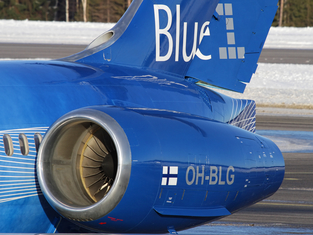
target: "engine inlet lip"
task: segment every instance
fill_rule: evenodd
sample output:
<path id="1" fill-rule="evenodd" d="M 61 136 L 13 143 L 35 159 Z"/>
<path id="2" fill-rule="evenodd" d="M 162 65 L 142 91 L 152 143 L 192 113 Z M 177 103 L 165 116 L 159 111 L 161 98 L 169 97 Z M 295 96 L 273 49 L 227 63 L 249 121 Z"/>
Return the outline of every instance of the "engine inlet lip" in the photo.
<path id="1" fill-rule="evenodd" d="M 37 174 L 40 187 L 45 197 L 53 208 L 57 210 L 62 216 L 80 221 L 86 221 L 95 220 L 103 217 L 115 208 L 122 198 L 128 185 L 131 171 L 131 152 L 129 143 L 126 134 L 120 125 L 110 116 L 102 111 L 91 108 L 83 108 L 71 112 L 58 119 L 50 128 L 46 134 L 39 148 L 37 159 Z M 80 207 L 81 206 L 70 206 L 61 201 L 57 195 L 54 195 L 50 188 L 53 183 L 51 183 L 50 170 L 46 168 L 47 162 L 51 161 L 52 155 L 50 150 L 54 140 L 63 130 L 69 126 L 84 122 L 91 122 L 96 124 L 108 132 L 116 148 L 118 163 L 115 180 L 109 192 L 100 200 L 92 205 Z"/>

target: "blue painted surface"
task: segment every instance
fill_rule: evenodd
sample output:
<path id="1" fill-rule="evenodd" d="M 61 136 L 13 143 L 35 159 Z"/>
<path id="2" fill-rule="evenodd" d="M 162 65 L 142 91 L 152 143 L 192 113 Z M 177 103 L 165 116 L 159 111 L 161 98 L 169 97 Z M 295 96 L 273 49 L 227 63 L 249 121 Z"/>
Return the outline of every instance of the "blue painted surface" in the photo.
<path id="1" fill-rule="evenodd" d="M 215 86 L 243 93 L 246 85 L 250 80 L 257 67 L 257 62 L 262 50 L 266 38 L 273 19 L 276 13 L 277 5 L 277 1 L 269 1 L 247 0 L 235 1 L 221 0 L 218 4 L 217 12 L 210 22 L 209 28 L 212 36 L 204 38 L 199 48 L 205 54 L 211 54 L 212 58 L 209 60 L 202 60 L 196 56 L 187 73 L 187 76 L 194 77 Z"/>
<path id="2" fill-rule="evenodd" d="M 0 141 L 0 232 L 7 232 L 82 232 L 86 230 L 107 232 L 164 233 L 170 228 L 177 231 L 215 220 L 261 200 L 273 194 L 279 188 L 284 176 L 284 160 L 277 146 L 271 141 L 253 133 L 255 129 L 255 101 L 234 99 L 198 85 L 198 79 L 184 79 L 188 68 L 196 60 L 184 58 L 182 50 L 186 49 L 187 57 L 192 53 L 194 33 L 188 33 L 186 47 L 183 48 L 183 23 L 180 24 L 180 41 L 175 40 L 178 12 L 177 6 L 181 6 L 179 14 L 181 22 L 198 22 L 199 27 L 212 18 L 218 2 L 214 0 L 193 1 L 177 0 L 169 2 L 168 1 L 134 1 L 133 6 L 118 25 L 112 40 L 71 57 L 57 61 L 4 61 L 0 63 L 0 97 L 1 101 L 0 130 L 0 138 L 5 134 L 12 136 L 14 151 L 13 156 L 6 156 L 3 142 Z M 117 206 L 109 213 L 96 220 L 85 222 L 69 221 L 56 213 L 48 204 L 41 192 L 36 173 L 36 148 L 33 136 L 38 132 L 44 137 L 47 130 L 57 119 L 71 111 L 85 107 L 105 113 L 114 119 L 124 131 L 130 145 L 132 162 L 130 179 L 125 193 Z M 160 56 L 162 61 L 168 52 L 170 57 L 161 63 L 156 57 L 156 33 L 154 25 L 156 11 L 159 16 Z M 19 133 L 25 133 L 29 141 L 30 153 L 26 157 L 20 152 Z M 169 23 L 170 13 L 174 19 L 167 35 L 163 30 Z M 132 20 L 128 28 L 124 25 L 127 20 Z M 173 49 L 168 43 L 173 39 Z M 175 42 L 180 45 L 176 51 Z"/>

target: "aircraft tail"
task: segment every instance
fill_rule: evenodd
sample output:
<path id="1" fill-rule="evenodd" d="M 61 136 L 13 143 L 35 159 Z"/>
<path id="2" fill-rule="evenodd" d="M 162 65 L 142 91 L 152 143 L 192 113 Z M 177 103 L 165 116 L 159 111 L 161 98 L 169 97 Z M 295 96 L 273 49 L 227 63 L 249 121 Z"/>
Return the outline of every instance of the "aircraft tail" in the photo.
<path id="1" fill-rule="evenodd" d="M 100 36 L 94 41 L 82 52 L 64 59 L 89 64 L 100 64 L 107 63 L 142 68 L 175 74 L 183 78 L 190 77 L 197 79 L 211 85 L 235 91 L 242 92 L 249 81 L 256 68 L 256 64 L 275 13 L 277 8 L 277 0 L 150 0 L 134 0 L 131 6 L 114 28 Z"/>
<path id="2" fill-rule="evenodd" d="M 106 63 L 117 64 L 163 71 L 179 75 L 184 77 L 193 58 L 196 50 L 199 45 L 199 41 L 198 37 L 202 30 L 205 30 L 217 6 L 218 0 L 134 0 L 129 8 L 114 28 L 99 37 L 89 45 L 85 51 L 65 59 L 85 63 Z"/>
<path id="3" fill-rule="evenodd" d="M 186 76 L 193 77 L 214 86 L 238 92 L 243 92 L 247 83 L 249 83 L 251 78 L 257 67 L 257 62 L 261 53 L 266 38 L 277 9 L 277 0 L 221 0 L 217 6 L 215 14 L 209 25 L 211 37 L 206 37 L 199 46 L 199 50 L 204 53 L 211 53 L 212 59 L 205 61 L 198 57 L 195 58 L 188 71 Z"/>

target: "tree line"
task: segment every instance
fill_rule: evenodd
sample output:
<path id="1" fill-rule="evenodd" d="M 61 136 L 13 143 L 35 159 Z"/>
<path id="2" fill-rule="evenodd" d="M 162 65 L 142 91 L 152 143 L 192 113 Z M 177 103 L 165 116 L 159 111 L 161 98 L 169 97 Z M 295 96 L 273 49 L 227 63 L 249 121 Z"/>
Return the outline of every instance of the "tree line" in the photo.
<path id="1" fill-rule="evenodd" d="M 0 0 L 0 19 L 32 20 L 51 21 L 78 21 L 101 22 L 117 22 L 129 6 L 132 0 Z"/>
<path id="2" fill-rule="evenodd" d="M 273 26 L 285 26 L 302 27 L 313 26 L 313 0 L 279 0 L 277 13 L 276 14 L 273 22 Z"/>
<path id="3" fill-rule="evenodd" d="M 52 21 L 78 21 L 101 22 L 117 22 L 129 6 L 132 0 L 0 0 L 0 19 L 11 19 L 22 20 L 27 19 L 31 20 Z M 291 26 L 300 27 L 313 26 L 313 0 L 279 0 L 277 13 L 274 19 L 273 26 Z"/>

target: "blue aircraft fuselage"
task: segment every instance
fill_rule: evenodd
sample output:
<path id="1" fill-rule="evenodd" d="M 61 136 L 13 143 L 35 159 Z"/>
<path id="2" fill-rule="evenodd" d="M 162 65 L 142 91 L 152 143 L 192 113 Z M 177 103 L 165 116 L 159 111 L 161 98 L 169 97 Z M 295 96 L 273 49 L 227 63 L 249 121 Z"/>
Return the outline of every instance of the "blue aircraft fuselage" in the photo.
<path id="1" fill-rule="evenodd" d="M 201 87 L 187 80 L 146 70 L 108 65 L 88 65 L 57 61 L 18 61 L 14 62 L 1 62 L 0 67 L 1 109 L 0 122 L 1 135 L 8 134 L 15 138 L 21 133 L 26 133 L 33 151 L 33 156 L 21 154 L 18 144 L 13 141 L 14 149 L 13 156 L 6 156 L 4 150 L 0 156 L 1 166 L 1 192 L 0 215 L 1 219 L 0 228 L 1 232 L 53 232 L 61 220 L 60 231 L 73 231 L 74 224 L 63 219 L 51 208 L 42 194 L 37 180 L 35 158 L 35 142 L 31 137 L 39 131 L 44 136 L 47 129 L 60 117 L 74 110 L 102 112 L 114 119 L 124 131 L 129 143 L 131 155 L 129 162 L 130 168 L 127 188 L 114 209 L 105 214 L 90 221 L 86 219 L 72 219 L 72 222 L 92 231 L 129 232 L 163 232 L 172 228 L 180 230 L 220 218 L 263 199 L 274 193 L 281 184 L 284 174 L 284 161 L 279 149 L 269 140 L 237 127 L 225 123 L 231 119 L 233 99 Z M 12 184 L 20 186 L 21 192 L 7 190 Z M 86 206 L 83 202 L 73 202 L 75 208 Z M 238 116 L 244 108 L 238 108 L 237 112 Z M 28 192 L 25 184 L 34 190 Z M 57 210 L 65 217 L 62 210 Z"/>
<path id="2" fill-rule="evenodd" d="M 252 100 L 234 99 L 212 90 L 211 86 L 242 93 L 256 70 L 258 60 L 277 7 L 277 0 L 133 0 L 131 6 L 116 25 L 93 41 L 85 50 L 69 57 L 54 61 L 1 61 L 0 66 L 0 232 L 52 233 L 57 232 L 159 233 L 174 232 L 192 227 L 224 217 L 272 195 L 280 186 L 284 176 L 284 160 L 278 148 L 272 141 L 255 134 L 256 103 Z"/>
<path id="3" fill-rule="evenodd" d="M 5 88 L 1 93 L 3 98 L 2 109 L 13 111 L 3 113 L 0 117 L 4 128 L 17 128 L 17 124 L 24 128 L 24 122 L 33 125 L 49 126 L 61 116 L 72 110 L 87 106 L 102 105 L 108 105 L 126 107 L 160 109 L 176 111 L 196 115 L 223 122 L 231 118 L 231 104 L 226 103 L 230 98 L 213 91 L 200 87 L 177 76 L 166 75 L 150 71 L 104 64 L 91 66 L 81 64 L 58 61 L 10 61 L 8 62 L 1 62 L 0 79 L 0 86 Z"/>

